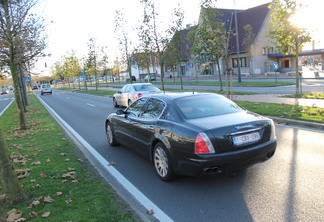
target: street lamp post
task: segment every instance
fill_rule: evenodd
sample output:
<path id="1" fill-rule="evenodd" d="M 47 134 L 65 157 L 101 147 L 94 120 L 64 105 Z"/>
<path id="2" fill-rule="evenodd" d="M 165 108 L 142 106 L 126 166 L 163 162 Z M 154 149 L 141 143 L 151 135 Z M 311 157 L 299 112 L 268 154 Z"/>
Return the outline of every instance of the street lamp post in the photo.
<path id="1" fill-rule="evenodd" d="M 235 1 L 233 0 L 234 4 L 234 8 L 235 24 L 236 40 L 237 55 L 237 59 L 238 73 L 238 82 L 240 83 L 242 81 L 241 78 L 241 74 L 240 65 L 241 67 L 240 60 L 239 43 L 238 29 L 237 22 L 237 14 L 236 10 Z"/>

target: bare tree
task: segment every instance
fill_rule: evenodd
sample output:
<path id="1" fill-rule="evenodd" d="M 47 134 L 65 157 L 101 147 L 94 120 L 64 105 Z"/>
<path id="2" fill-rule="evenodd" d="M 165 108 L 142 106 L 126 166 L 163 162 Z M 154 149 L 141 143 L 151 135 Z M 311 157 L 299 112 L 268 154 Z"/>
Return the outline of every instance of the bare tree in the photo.
<path id="1" fill-rule="evenodd" d="M 179 30 L 179 26 L 182 26 L 183 16 L 183 10 L 179 9 L 174 11 L 173 17 L 174 21 L 171 21 L 170 27 L 166 30 L 162 30 L 162 29 L 158 24 L 158 13 L 155 5 L 153 0 L 140 0 L 144 5 L 144 9 L 143 22 L 139 29 L 140 31 L 139 35 L 142 47 L 142 51 L 149 56 L 151 56 L 152 52 L 157 54 L 159 60 L 161 72 L 161 78 L 162 90 L 164 90 L 164 54 L 170 40 L 175 33 L 175 32 Z"/>
<path id="2" fill-rule="evenodd" d="M 0 54 L 2 62 L 9 67 L 12 76 L 15 89 L 15 98 L 19 115 L 20 125 L 21 130 L 27 128 L 21 89 L 23 80 L 23 76 L 21 75 L 22 67 L 25 63 L 34 59 L 42 53 L 46 46 L 46 36 L 44 36 L 44 29 L 43 20 L 33 14 L 29 13 L 31 8 L 35 6 L 38 2 L 37 0 L 0 0 L 0 35 L 1 39 L 0 46 Z"/>
<path id="3" fill-rule="evenodd" d="M 115 19 L 115 32 L 118 33 L 119 37 L 118 35 L 120 49 L 122 52 L 122 62 L 125 63 L 127 68 L 130 81 L 132 84 L 132 79 L 131 60 L 131 51 L 135 51 L 131 49 L 131 47 L 132 43 L 129 40 L 128 33 L 126 30 L 126 22 L 124 19 L 124 14 L 120 11 L 117 10 L 116 12 Z"/>

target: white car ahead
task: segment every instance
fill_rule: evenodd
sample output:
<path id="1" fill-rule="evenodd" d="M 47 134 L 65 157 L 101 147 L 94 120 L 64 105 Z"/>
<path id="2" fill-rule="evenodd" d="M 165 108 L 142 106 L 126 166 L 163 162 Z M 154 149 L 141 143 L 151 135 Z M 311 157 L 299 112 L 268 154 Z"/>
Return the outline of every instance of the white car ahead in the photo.
<path id="1" fill-rule="evenodd" d="M 42 84 L 41 87 L 41 95 L 48 94 L 52 94 L 52 89 L 50 85 L 51 84 Z"/>
<path id="2" fill-rule="evenodd" d="M 136 100 L 142 96 L 147 94 L 162 93 L 162 92 L 159 88 L 154 85 L 150 83 L 136 83 L 134 84 L 128 84 L 124 85 L 122 89 L 113 95 L 113 104 L 115 107 L 122 106 L 126 107 Z"/>

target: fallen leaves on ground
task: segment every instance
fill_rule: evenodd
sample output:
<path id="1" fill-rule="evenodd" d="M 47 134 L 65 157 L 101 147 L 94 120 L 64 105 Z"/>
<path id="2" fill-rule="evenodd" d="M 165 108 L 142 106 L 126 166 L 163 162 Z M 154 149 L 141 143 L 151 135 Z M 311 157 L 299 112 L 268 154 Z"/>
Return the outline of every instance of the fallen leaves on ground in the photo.
<path id="1" fill-rule="evenodd" d="M 64 193 L 60 192 L 56 192 L 56 194 L 54 195 L 59 196 L 63 194 Z"/>
<path id="2" fill-rule="evenodd" d="M 40 174 L 40 177 L 44 179 L 48 177 L 47 176 L 46 174 Z"/>
<path id="3" fill-rule="evenodd" d="M 40 203 L 40 201 L 39 200 L 35 200 L 26 208 L 30 208 L 38 206 Z"/>
<path id="4" fill-rule="evenodd" d="M 18 179 L 26 178 L 26 177 L 30 176 L 29 171 L 31 171 L 31 169 L 16 169 L 15 171 L 17 175 Z"/>
<path id="5" fill-rule="evenodd" d="M 74 201 L 70 198 L 64 201 L 69 204 L 70 203 Z"/>
<path id="6" fill-rule="evenodd" d="M 37 189 L 41 187 L 41 185 L 39 184 L 37 184 L 31 187 L 34 189 Z"/>
<path id="7" fill-rule="evenodd" d="M 44 218 L 46 218 L 50 216 L 50 212 L 45 212 L 43 213 L 42 213 L 41 217 Z"/>
<path id="8" fill-rule="evenodd" d="M 7 215 L 6 222 L 13 222 L 18 219 L 22 217 L 22 213 L 21 211 L 16 209 L 14 209 L 10 210 L 8 213 L 7 211 Z"/>
<path id="9" fill-rule="evenodd" d="M 33 211 L 29 213 L 29 216 L 32 218 L 34 218 L 38 216 L 38 213 Z"/>
<path id="10" fill-rule="evenodd" d="M 46 203 L 50 203 L 54 201 L 53 200 L 50 196 L 46 196 L 48 197 L 45 197 L 43 201 Z"/>
<path id="11" fill-rule="evenodd" d="M 35 161 L 37 162 L 32 162 L 31 165 L 40 165 L 42 163 L 39 161 Z"/>

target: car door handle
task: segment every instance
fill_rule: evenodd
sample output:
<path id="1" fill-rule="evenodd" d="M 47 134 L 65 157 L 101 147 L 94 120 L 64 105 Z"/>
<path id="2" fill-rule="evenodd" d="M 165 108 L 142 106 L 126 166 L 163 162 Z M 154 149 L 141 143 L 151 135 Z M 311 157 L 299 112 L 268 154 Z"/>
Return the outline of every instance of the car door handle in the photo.
<path id="1" fill-rule="evenodd" d="M 147 129 L 152 130 L 156 129 L 153 127 L 155 126 L 149 125 L 151 126 L 147 126 Z"/>

